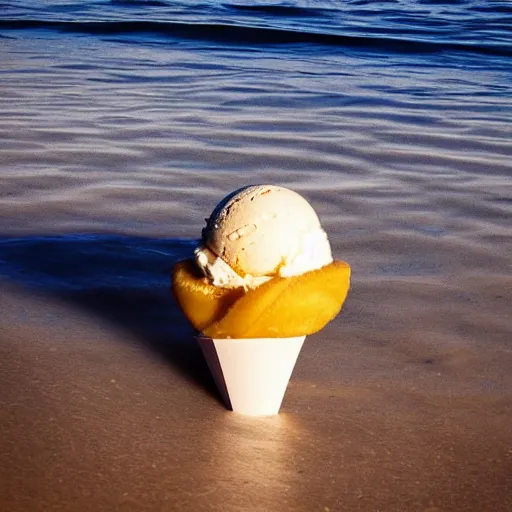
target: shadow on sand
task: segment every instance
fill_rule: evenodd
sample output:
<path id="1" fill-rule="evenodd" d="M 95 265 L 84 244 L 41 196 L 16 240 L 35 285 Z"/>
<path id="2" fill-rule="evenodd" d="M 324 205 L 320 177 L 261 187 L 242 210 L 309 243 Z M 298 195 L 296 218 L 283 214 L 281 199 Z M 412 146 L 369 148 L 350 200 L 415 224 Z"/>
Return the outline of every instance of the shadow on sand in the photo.
<path id="1" fill-rule="evenodd" d="M 176 261 L 191 256 L 196 240 L 155 239 L 113 235 L 80 235 L 13 237 L 0 239 L 0 274 L 15 282 L 58 298 L 88 311 L 131 332 L 142 345 L 164 359 L 171 367 L 191 383 L 201 387 L 217 399 L 221 401 L 199 347 L 193 340 L 193 333 L 186 320 L 176 306 L 169 290 L 171 268 Z"/>

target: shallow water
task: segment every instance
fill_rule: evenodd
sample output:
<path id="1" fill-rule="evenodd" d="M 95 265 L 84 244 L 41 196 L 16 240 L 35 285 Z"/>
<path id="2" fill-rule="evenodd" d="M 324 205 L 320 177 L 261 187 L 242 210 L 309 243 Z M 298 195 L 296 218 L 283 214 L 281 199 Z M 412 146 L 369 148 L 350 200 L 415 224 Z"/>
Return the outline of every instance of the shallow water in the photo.
<path id="1" fill-rule="evenodd" d="M 0 493 L 8 510 L 159 510 L 218 510 L 505 511 L 512 508 L 510 430 L 512 416 L 511 279 L 512 15 L 508 2 L 438 1 L 238 3 L 141 1 L 54 2 L 3 2 L 0 12 L 0 273 L 2 278 L 1 438 L 9 440 L 0 451 Z M 288 185 L 309 199 L 319 214 L 337 256 L 353 266 L 352 288 L 341 315 L 324 331 L 307 339 L 278 419 L 249 420 L 224 412 L 186 322 L 176 311 L 168 292 L 170 266 L 190 253 L 210 210 L 229 191 L 252 182 Z"/>

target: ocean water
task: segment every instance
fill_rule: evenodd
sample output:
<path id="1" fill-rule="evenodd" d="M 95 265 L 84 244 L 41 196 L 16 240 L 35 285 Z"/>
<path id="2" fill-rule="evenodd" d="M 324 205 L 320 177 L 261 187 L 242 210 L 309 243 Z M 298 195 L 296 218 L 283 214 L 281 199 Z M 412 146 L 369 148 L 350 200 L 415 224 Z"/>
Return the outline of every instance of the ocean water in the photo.
<path id="1" fill-rule="evenodd" d="M 44 390 L 61 382 L 60 394 L 96 375 L 99 388 L 115 366 L 117 382 L 136 374 L 142 389 L 124 388 L 143 395 L 147 415 L 121 399 L 115 416 L 101 406 L 83 411 L 70 399 L 64 406 L 86 420 L 83 427 L 62 412 L 63 431 L 70 432 L 69 445 L 55 437 L 48 442 L 64 461 L 61 473 L 35 469 L 33 486 L 26 490 L 23 452 L 4 450 L 1 467 L 14 466 L 0 474 L 7 484 L 4 501 L 9 510 L 43 510 L 42 501 L 70 509 L 53 485 L 60 480 L 81 509 L 165 510 L 164 505 L 183 510 L 273 510 L 277 499 L 282 510 L 441 511 L 512 511 L 510 475 L 512 288 L 512 3 L 492 0 L 351 0 L 231 1 L 109 0 L 82 1 L 14 0 L 0 2 L 0 274 L 2 286 L 0 337 L 5 342 L 4 376 L 15 367 L 12 354 L 27 350 L 23 368 L 32 368 Z M 174 261 L 189 255 L 211 210 L 224 194 L 254 182 L 280 184 L 301 192 L 316 208 L 338 258 L 350 262 L 353 272 L 352 288 L 343 311 L 333 323 L 306 343 L 284 403 L 282 421 L 251 424 L 224 416 L 197 348 L 190 343 L 190 330 L 169 297 L 169 273 Z M 79 438 L 85 447 L 99 428 L 104 466 L 117 467 L 127 451 L 132 453 L 125 480 L 106 475 L 92 502 L 73 474 L 93 479 L 96 460 L 68 458 Z M 84 361 L 73 350 L 98 338 L 98 347 L 117 347 L 126 338 L 143 349 L 136 362 L 110 348 Z M 117 446 L 107 432 L 120 422 L 127 439 L 158 431 L 146 447 Z M 25 432 L 23 446 L 35 437 L 19 426 L 34 422 L 13 417 L 3 432 Z M 54 395 L 37 410 L 42 422 L 59 402 Z M 174 437 L 154 422 L 160 413 L 175 427 Z M 157 478 L 144 454 L 147 448 L 163 473 Z M 215 476 L 216 456 L 228 478 Z M 162 367 L 146 369 L 151 357 L 164 362 Z M 183 467 L 182 480 L 168 480 Z M 32 468 L 50 464 L 43 456 Z M 179 418 L 160 410 L 183 411 Z M 26 397 L 35 394 L 28 380 Z M 205 471 L 192 463 L 199 456 Z M 218 445 L 230 455 L 218 455 Z"/>
<path id="2" fill-rule="evenodd" d="M 507 1 L 369 1 L 224 2 L 106 1 L 87 2 L 33 1 L 2 2 L 0 13 L 1 60 L 0 133 L 0 216 L 3 235 L 67 234 L 58 244 L 73 251 L 74 236 L 83 233 L 111 233 L 177 239 L 197 238 L 205 216 L 223 195 L 248 183 L 271 182 L 291 186 L 312 200 L 342 257 L 361 260 L 361 271 L 385 273 L 435 272 L 440 264 L 422 250 L 418 261 L 383 261 L 376 268 L 356 246 L 361 240 L 387 231 L 422 236 L 430 242 L 453 236 L 462 243 L 499 244 L 507 242 L 511 209 L 512 101 L 512 9 Z M 42 240 L 26 238 L 19 243 L 39 244 Z"/>

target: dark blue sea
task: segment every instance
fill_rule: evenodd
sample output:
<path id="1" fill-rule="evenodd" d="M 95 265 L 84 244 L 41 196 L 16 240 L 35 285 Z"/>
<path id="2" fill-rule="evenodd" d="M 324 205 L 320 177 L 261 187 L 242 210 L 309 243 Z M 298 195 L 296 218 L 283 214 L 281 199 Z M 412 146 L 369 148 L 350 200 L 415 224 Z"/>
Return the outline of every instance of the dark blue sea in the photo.
<path id="1" fill-rule="evenodd" d="M 80 485 L 65 478 L 86 470 L 63 456 L 75 471 L 38 473 L 39 485 L 19 493 L 13 479 L 0 510 L 33 511 L 47 498 L 55 510 L 147 510 L 207 510 L 503 512 L 511 510 L 510 459 L 512 408 L 512 350 L 512 2 L 489 0 L 225 0 L 10 0 L 0 2 L 0 320 L 0 340 L 36 350 L 44 362 L 59 339 L 105 347 L 127 338 L 166 362 L 157 384 L 143 356 L 133 365 L 118 354 L 90 356 L 97 366 L 69 357 L 83 372 L 102 370 L 108 386 L 133 372 L 146 405 L 135 412 L 127 405 L 118 416 L 123 422 L 151 410 L 130 448 L 118 449 L 105 439 L 105 467 L 127 466 L 129 475 L 96 491 L 97 502 L 84 501 Z M 211 210 L 225 195 L 241 186 L 259 183 L 281 184 L 302 193 L 317 211 L 337 257 L 351 263 L 353 285 L 340 316 L 305 345 L 282 411 L 292 423 L 258 424 L 259 428 L 224 418 L 222 406 L 204 391 L 212 386 L 197 348 L 191 348 L 189 328 L 168 293 L 170 269 L 176 260 L 189 256 Z M 139 435 L 150 441 L 152 461 L 164 472 L 150 478 Z M 63 505 L 53 494 L 58 477 L 80 506 Z M 63 420 L 84 446 L 96 434 L 96 423 L 85 432 Z M 4 373 L 23 366 L 5 348 Z M 33 371 L 53 390 L 40 361 Z M 61 364 L 55 378 L 73 390 Z M 166 430 L 155 424 L 161 410 L 166 410 Z M 133 467 L 121 456 L 129 451 L 137 462 Z M 115 365 L 124 370 L 113 378 L 108 373 Z M 93 409 L 76 417 L 97 418 Z M 185 410 L 179 421 L 170 413 Z M 32 352 L 22 361 L 37 360 Z M 15 396 L 0 403 L 20 402 Z"/>

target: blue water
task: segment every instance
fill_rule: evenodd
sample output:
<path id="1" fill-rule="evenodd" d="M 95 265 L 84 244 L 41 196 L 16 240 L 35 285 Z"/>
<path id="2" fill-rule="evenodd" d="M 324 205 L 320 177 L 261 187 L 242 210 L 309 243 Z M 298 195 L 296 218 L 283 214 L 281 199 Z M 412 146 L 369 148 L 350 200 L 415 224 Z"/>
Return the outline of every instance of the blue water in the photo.
<path id="1" fill-rule="evenodd" d="M 465 1 L 417 1 L 397 0 L 375 1 L 348 1 L 240 2 L 190 2 L 142 1 L 50 2 L 42 1 L 2 2 L 1 30 L 33 30 L 41 29 L 106 37 L 136 45 L 167 44 L 188 44 L 197 46 L 202 44 L 242 46 L 255 51 L 269 50 L 274 46 L 294 44 L 290 51 L 309 46 L 309 51 L 322 50 L 309 45 L 332 46 L 343 52 L 361 48 L 367 51 L 428 54 L 435 53 L 470 53 L 509 57 L 512 53 L 511 33 L 512 8 L 508 2 L 471 0 Z"/>
<path id="2" fill-rule="evenodd" d="M 510 183 L 512 152 L 512 12 L 511 2 L 487 0 L 449 1 L 431 0 L 250 2 L 137 0 L 76 2 L 72 1 L 19 0 L 0 3 L 0 231 L 5 235 L 0 244 L 0 268 L 4 274 L 27 283 L 69 289 L 91 286 L 167 286 L 167 263 L 189 253 L 188 241 L 197 238 L 205 216 L 226 193 L 245 184 L 266 182 L 286 184 L 305 194 L 319 212 L 340 257 L 359 261 L 361 275 L 427 275 L 454 272 L 461 266 L 479 267 L 470 257 L 453 267 L 451 240 L 467 249 L 487 246 L 491 268 L 509 267 L 501 258 L 511 202 Z M 382 245 L 396 235 L 410 236 L 408 250 L 395 253 Z M 80 277 L 68 271 L 81 253 L 86 271 Z"/>

